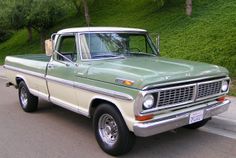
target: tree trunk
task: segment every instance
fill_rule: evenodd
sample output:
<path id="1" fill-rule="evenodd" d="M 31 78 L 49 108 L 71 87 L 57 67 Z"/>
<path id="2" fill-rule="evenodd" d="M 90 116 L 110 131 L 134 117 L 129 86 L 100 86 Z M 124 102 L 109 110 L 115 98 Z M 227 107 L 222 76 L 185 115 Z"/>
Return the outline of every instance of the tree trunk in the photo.
<path id="1" fill-rule="evenodd" d="M 44 54 L 45 51 L 45 47 L 46 33 L 42 31 L 40 32 L 41 42 L 41 49 Z"/>
<path id="2" fill-rule="evenodd" d="M 192 14 L 192 0 L 186 0 L 186 14 L 189 16 L 193 15 Z"/>
<path id="3" fill-rule="evenodd" d="M 32 43 L 32 27 L 30 26 L 25 27 L 27 28 L 28 34 L 28 43 Z"/>
<path id="4" fill-rule="evenodd" d="M 90 19 L 88 5 L 87 0 L 82 0 L 83 5 L 84 9 L 84 14 L 87 26 L 91 25 L 90 24 Z"/>

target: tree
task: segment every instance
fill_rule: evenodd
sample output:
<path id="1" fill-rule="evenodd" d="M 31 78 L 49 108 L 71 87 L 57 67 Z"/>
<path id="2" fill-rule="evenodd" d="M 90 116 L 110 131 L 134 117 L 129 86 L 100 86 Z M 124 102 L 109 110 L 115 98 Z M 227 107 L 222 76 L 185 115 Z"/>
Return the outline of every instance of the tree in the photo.
<path id="1" fill-rule="evenodd" d="M 27 28 L 28 32 L 28 41 L 31 42 L 32 40 L 32 29 L 31 25 L 27 19 L 28 16 L 31 8 L 31 4 L 33 0 L 8 0 L 4 1 L 1 1 L 0 4 L 2 8 L 1 7 L 0 18 L 0 26 L 1 28 L 5 28 L 7 30 L 17 30 L 25 28 Z"/>
<path id="2" fill-rule="evenodd" d="M 89 7 L 89 3 L 93 3 L 93 0 L 87 1 L 89 0 L 71 0 L 77 11 L 77 13 L 79 16 L 82 9 L 83 11 L 83 12 L 87 26 L 89 26 L 91 21 L 90 20 Z"/>
<path id="3" fill-rule="evenodd" d="M 192 0 L 186 0 L 186 15 L 191 16 L 192 14 Z"/>
<path id="4" fill-rule="evenodd" d="M 61 19 L 65 12 L 63 2 L 62 0 L 58 1 L 59 0 L 8 0 L 4 1 L 0 1 L 0 5 L 4 6 L 0 11 L 0 24 L 1 29 L 4 24 L 6 28 L 12 28 L 10 29 L 18 30 L 23 28 L 27 28 L 28 32 L 28 40 L 31 41 L 32 39 L 32 28 L 38 32 L 40 34 L 41 38 L 41 46 L 43 51 L 44 49 L 44 41 L 46 37 L 48 30 L 52 27 Z"/>
<path id="5" fill-rule="evenodd" d="M 192 0 L 186 0 L 185 3 L 185 5 L 186 15 L 191 16 L 192 14 Z M 163 7 L 165 3 L 169 3 L 168 2 L 167 0 L 153 0 L 155 3 L 156 1 L 157 6 L 158 4 L 158 8 L 159 8 Z"/>
<path id="6" fill-rule="evenodd" d="M 80 15 L 81 9 L 81 0 L 71 0 L 76 9 L 78 17 Z"/>
<path id="7" fill-rule="evenodd" d="M 28 34 L 28 42 L 32 42 L 32 25 L 28 19 L 29 13 L 30 15 L 32 0 L 19 0 L 19 1 L 11 6 L 10 7 L 9 11 L 8 16 L 10 23 L 10 27 L 16 30 L 22 29 L 23 28 L 27 28 Z"/>
<path id="8" fill-rule="evenodd" d="M 46 38 L 46 34 L 47 34 L 49 29 L 55 25 L 61 18 L 64 14 L 63 6 L 56 0 L 41 1 L 35 0 L 32 3 L 31 10 L 28 17 L 27 18 L 33 29 L 34 29 L 40 34 L 41 40 L 41 47 L 43 52 L 44 50 L 44 42 Z"/>
<path id="9" fill-rule="evenodd" d="M 3 42 L 10 38 L 12 34 L 11 26 L 9 16 L 9 11 L 10 11 L 9 7 L 13 2 L 10 0 L 6 1 L 0 1 L 0 7 L 1 5 L 0 14 L 0 42 Z"/>
<path id="10" fill-rule="evenodd" d="M 82 0 L 84 11 L 85 20 L 88 27 L 90 24 L 90 18 L 88 6 L 87 0 Z"/>

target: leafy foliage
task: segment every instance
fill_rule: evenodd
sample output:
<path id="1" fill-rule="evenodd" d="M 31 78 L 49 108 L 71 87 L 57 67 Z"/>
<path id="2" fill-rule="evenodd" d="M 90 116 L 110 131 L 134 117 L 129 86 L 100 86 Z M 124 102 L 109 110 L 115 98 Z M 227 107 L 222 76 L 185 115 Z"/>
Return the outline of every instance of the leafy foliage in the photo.
<path id="1" fill-rule="evenodd" d="M 29 12 L 30 11 L 29 6 L 24 3 L 16 3 L 15 5 L 11 6 L 8 17 L 12 28 L 17 30 L 20 29 L 24 28 L 27 24 L 27 16 Z"/>
<path id="2" fill-rule="evenodd" d="M 185 0 L 180 0 L 176 1 L 172 0 L 166 0 L 164 6 L 159 9 L 155 4 L 160 0 L 118 0 L 96 0 L 90 7 L 91 21 L 93 26 L 119 26 L 145 28 L 150 32 L 158 32 L 161 36 L 161 52 L 162 56 L 193 60 L 211 63 L 227 67 L 230 71 L 230 76 L 236 76 L 236 39 L 235 20 L 236 0 L 194 0 L 193 3 L 194 8 L 192 17 L 187 17 L 185 14 L 185 7 L 184 9 Z M 74 6 L 66 10 L 70 17 L 59 19 L 54 26 L 46 31 L 48 32 L 54 32 L 60 29 L 68 27 L 82 26 L 85 24 L 82 18 L 77 16 Z M 22 36 L 14 36 L 11 40 L 0 45 L 0 55 L 5 54 L 8 52 L 20 53 L 21 49 L 19 43 L 12 43 L 16 37 L 20 39 L 17 40 L 25 41 L 25 37 L 21 30 L 18 34 Z M 25 46 L 23 53 L 31 52 L 33 51 L 40 52 L 37 41 L 35 41 L 31 47 L 25 44 L 20 43 Z M 34 36 L 39 39 L 36 33 Z M 58 4 L 61 1 L 57 1 Z"/>
<path id="3" fill-rule="evenodd" d="M 48 28 L 49 29 L 56 24 L 56 23 L 64 14 L 63 10 L 63 6 L 55 0 L 41 1 L 36 0 L 32 2 L 31 7 L 32 8 L 29 14 L 28 19 L 30 22 L 33 28 L 39 32 L 47 32 Z"/>
<path id="4" fill-rule="evenodd" d="M 12 0 L 8 0 L 5 2 L 1 2 L 3 6 L 5 6 L 2 11 L 3 14 L 0 17 L 4 22 L 0 23 L 0 27 L 10 28 L 16 30 L 22 29 L 23 28 L 27 28 L 29 36 L 28 35 L 28 40 L 32 42 L 32 28 L 33 28 L 38 32 L 39 32 L 41 36 L 41 40 L 42 50 L 44 47 L 44 40 L 47 33 L 48 28 L 49 29 L 57 23 L 63 16 L 65 12 L 65 1 L 47 0 L 20 0 L 16 1 Z M 6 22 L 6 24 L 3 23 Z"/>
<path id="5" fill-rule="evenodd" d="M 90 7 L 91 22 L 93 26 L 111 26 L 134 27 L 147 29 L 150 32 L 158 32 L 161 36 L 161 56 L 192 60 L 220 65 L 226 67 L 230 72 L 230 76 L 236 78 L 236 22 L 235 20 L 236 0 L 194 0 L 193 3 L 194 9 L 191 17 L 185 16 L 185 0 L 165 0 L 164 5 L 160 8 L 156 7 L 159 0 L 107 0 L 96 0 Z M 14 34 L 10 40 L 0 44 L 0 63 L 3 63 L 4 57 L 7 55 L 33 53 L 43 53 L 40 48 L 39 44 L 40 36 L 33 30 L 33 41 L 30 46 L 27 42 L 27 31 L 23 29 Z M 66 0 L 58 0 L 57 3 L 60 3 L 66 11 L 66 16 L 63 16 L 58 19 L 51 28 L 47 29 L 47 35 L 50 36 L 50 34 L 64 28 L 84 26 L 85 22 L 83 16 L 78 16 L 77 12 L 73 4 Z M 7 24 L 2 18 L 6 12 L 0 9 L 0 23 Z M 231 95 L 236 95 L 235 82 L 233 82 L 232 90 Z M 7 0 L 5 1 L 1 1 L 0 3 L 5 3 L 3 9 L 7 5 L 7 1 L 15 1 L 13 0 Z"/>

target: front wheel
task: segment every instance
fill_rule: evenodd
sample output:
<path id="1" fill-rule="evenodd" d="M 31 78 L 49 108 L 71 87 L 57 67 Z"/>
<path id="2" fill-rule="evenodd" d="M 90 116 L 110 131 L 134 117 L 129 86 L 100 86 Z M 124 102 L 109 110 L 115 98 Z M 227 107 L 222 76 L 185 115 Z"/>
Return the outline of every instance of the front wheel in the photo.
<path id="1" fill-rule="evenodd" d="M 95 113 L 93 119 L 93 125 L 95 133 L 95 137 L 96 137 L 98 143 L 102 149 L 102 150 L 111 155 L 116 156 L 126 153 L 131 150 L 134 144 L 135 138 L 134 134 L 128 130 L 128 129 L 119 111 L 111 105 L 109 104 L 101 104 L 95 111 Z"/>
<path id="2" fill-rule="evenodd" d="M 30 93 L 26 84 L 24 83 L 26 82 L 21 81 L 19 85 L 19 91 L 18 96 L 19 94 L 19 101 L 22 109 L 26 112 L 33 112 L 37 110 L 38 104 L 38 97 L 35 96 Z"/>

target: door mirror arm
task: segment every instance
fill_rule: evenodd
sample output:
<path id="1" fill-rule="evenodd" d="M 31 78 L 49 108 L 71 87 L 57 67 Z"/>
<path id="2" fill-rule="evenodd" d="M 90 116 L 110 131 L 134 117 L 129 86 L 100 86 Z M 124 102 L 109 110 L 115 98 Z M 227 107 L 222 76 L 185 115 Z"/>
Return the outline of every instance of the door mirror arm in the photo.
<path id="1" fill-rule="evenodd" d="M 55 53 L 63 58 L 75 66 L 78 67 L 78 64 L 74 62 L 67 57 L 62 54 L 56 50 L 54 50 L 54 54 Z M 67 66 L 69 66 L 69 64 L 67 63 L 61 62 L 63 63 Z"/>

